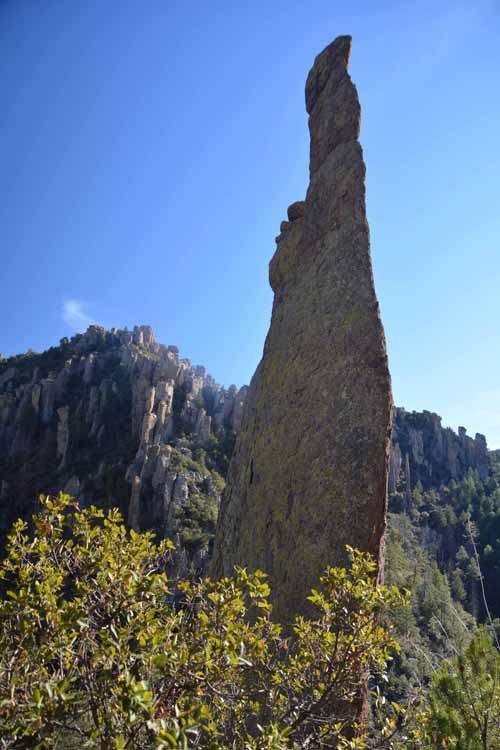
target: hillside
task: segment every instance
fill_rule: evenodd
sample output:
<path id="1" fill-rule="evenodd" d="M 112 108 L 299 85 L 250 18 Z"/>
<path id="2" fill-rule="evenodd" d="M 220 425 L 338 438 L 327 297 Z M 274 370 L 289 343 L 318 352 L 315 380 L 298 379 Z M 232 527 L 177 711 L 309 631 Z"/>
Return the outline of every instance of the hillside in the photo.
<path id="1" fill-rule="evenodd" d="M 36 509 L 38 494 L 64 490 L 78 498 L 81 505 L 118 506 L 130 526 L 172 537 L 177 544 L 177 573 L 202 572 L 210 556 L 221 495 L 235 436 L 240 424 L 246 388 L 221 388 L 202 367 L 180 357 L 177 346 L 157 344 L 150 326 L 135 327 L 133 332 L 92 326 L 85 332 L 39 354 L 31 352 L 0 361 L 0 524 L 3 537 L 16 517 L 27 517 Z M 495 616 L 500 616 L 500 595 L 496 584 L 500 570 L 500 453 L 488 451 L 484 436 L 468 437 L 463 427 L 457 433 L 442 426 L 440 417 L 430 412 L 415 413 L 395 408 L 389 480 L 388 578 L 413 588 L 420 579 L 414 599 L 416 621 L 423 618 L 421 603 L 427 597 L 430 577 L 449 590 L 453 599 L 480 620 L 485 615 L 470 530 L 475 534 L 488 600 Z"/>
<path id="2" fill-rule="evenodd" d="M 241 415 L 245 389 L 222 388 L 201 368 L 180 357 L 177 347 L 157 344 L 149 326 L 135 327 L 133 332 L 92 326 L 82 335 L 77 335 L 38 355 L 32 352 L 0 361 L 0 528 L 3 536 L 17 516 L 29 516 L 36 509 L 38 494 L 63 490 L 78 498 L 81 504 L 117 505 L 130 525 L 137 529 L 153 529 L 160 537 L 171 536 L 177 541 L 177 570 L 182 574 L 189 568 L 202 569 L 213 537 L 223 481 Z"/>

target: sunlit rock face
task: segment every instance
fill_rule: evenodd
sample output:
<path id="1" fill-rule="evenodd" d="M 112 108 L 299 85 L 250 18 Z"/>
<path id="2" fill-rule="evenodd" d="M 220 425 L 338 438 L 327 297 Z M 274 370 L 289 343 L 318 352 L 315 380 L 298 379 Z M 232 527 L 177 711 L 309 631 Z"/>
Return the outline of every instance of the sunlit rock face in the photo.
<path id="1" fill-rule="evenodd" d="M 409 492 L 420 481 L 424 488 L 436 487 L 454 480 L 461 481 L 471 469 L 477 471 L 480 479 L 485 480 L 490 474 L 490 459 L 485 435 L 476 432 L 475 439 L 468 436 L 464 427 L 458 427 L 458 434 L 448 427 L 443 427 L 441 416 L 430 411 L 416 412 L 409 412 L 400 407 L 395 407 L 393 414 L 392 446 L 389 469 L 389 493 L 395 492 L 403 470 L 406 488 Z"/>
<path id="2" fill-rule="evenodd" d="M 38 355 L 32 352 L 0 361 L 0 558 L 6 534 L 16 517 L 28 518 L 38 507 L 38 494 L 69 492 L 83 506 L 93 503 L 102 507 L 118 506 L 130 527 L 174 539 L 177 547 L 173 572 L 179 575 L 204 573 L 209 558 L 227 462 L 241 418 L 246 388 L 221 388 L 202 366 L 193 366 L 189 360 L 180 358 L 178 346 L 157 344 L 151 326 L 136 326 L 133 331 L 90 326 L 88 330 Z"/>
<path id="3" fill-rule="evenodd" d="M 365 166 L 359 141 L 360 109 L 357 93 L 348 73 L 351 37 L 339 37 L 316 58 L 305 87 L 310 134 L 310 182 L 305 201 L 291 204 L 277 240 L 277 250 L 270 264 L 270 283 L 274 292 L 272 319 L 262 358 L 247 394 L 241 427 L 230 466 L 216 536 L 213 565 L 214 575 L 231 574 L 234 564 L 263 569 L 269 576 L 276 618 L 286 624 L 296 612 L 307 612 L 306 595 L 327 564 L 345 563 L 347 543 L 380 557 L 385 526 L 388 460 L 390 441 L 392 397 L 384 334 L 374 287 L 365 204 Z"/>

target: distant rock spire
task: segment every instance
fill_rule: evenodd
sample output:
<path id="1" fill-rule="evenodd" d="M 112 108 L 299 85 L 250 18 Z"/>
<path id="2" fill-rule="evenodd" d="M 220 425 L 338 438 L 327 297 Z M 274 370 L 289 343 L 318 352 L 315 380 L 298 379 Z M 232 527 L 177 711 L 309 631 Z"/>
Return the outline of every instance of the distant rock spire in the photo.
<path id="1" fill-rule="evenodd" d="M 305 86 L 310 133 L 310 182 L 305 201 L 291 204 L 277 240 L 278 247 L 270 265 L 270 281 L 274 294 L 272 320 L 261 361 L 251 382 L 220 513 L 212 570 L 215 575 L 232 574 L 234 564 L 263 569 L 269 576 L 276 619 L 287 624 L 296 612 L 307 612 L 306 596 L 327 565 L 346 563 L 345 544 L 369 551 L 379 560 L 386 521 L 387 470 L 390 441 L 392 397 L 384 334 L 374 287 L 370 253 L 369 229 L 365 209 L 365 167 L 359 142 L 360 108 L 357 93 L 347 71 L 352 39 L 343 35 L 330 44 L 316 59 Z"/>

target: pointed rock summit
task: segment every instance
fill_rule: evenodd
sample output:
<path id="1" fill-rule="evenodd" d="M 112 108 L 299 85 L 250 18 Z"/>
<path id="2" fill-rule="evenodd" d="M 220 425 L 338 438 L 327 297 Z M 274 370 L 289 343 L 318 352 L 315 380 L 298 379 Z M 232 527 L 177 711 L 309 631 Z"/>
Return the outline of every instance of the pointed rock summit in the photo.
<path id="1" fill-rule="evenodd" d="M 283 221 L 268 274 L 274 294 L 272 318 L 261 361 L 251 382 L 220 513 L 212 571 L 216 575 L 231 575 L 235 564 L 264 570 L 269 576 L 276 619 L 287 624 L 297 612 L 307 613 L 306 596 L 327 565 L 346 563 L 345 544 L 369 551 L 379 560 L 386 520 L 386 496 L 392 398 L 384 334 L 374 287 L 365 204 L 365 167 L 359 142 L 360 108 L 357 92 L 347 72 L 352 38 L 342 35 L 317 56 L 306 82 L 306 102 L 310 133 L 310 182 L 305 201 L 293 203 L 288 210 L 288 221 Z"/>

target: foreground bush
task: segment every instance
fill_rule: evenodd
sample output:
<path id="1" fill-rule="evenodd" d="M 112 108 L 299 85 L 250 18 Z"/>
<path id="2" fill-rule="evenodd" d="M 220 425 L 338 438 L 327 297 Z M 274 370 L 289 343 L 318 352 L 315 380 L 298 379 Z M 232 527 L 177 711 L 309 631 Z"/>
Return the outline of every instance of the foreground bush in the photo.
<path id="1" fill-rule="evenodd" d="M 117 511 L 81 510 L 64 496 L 43 499 L 43 511 L 34 518 L 34 534 L 29 534 L 26 522 L 18 521 L 9 539 L 8 554 L 0 569 L 0 740 L 1 748 L 192 748 L 244 750 L 295 748 L 361 748 L 371 741 L 366 730 L 356 725 L 357 708 L 367 672 L 383 673 L 394 645 L 389 626 L 381 626 L 382 612 L 405 604 L 405 597 L 394 588 L 376 587 L 374 580 L 375 563 L 367 556 L 351 549 L 351 569 L 329 568 L 310 598 L 317 610 L 316 620 L 296 619 L 293 638 L 286 640 L 272 621 L 268 587 L 262 574 L 236 570 L 234 579 L 177 583 L 175 598 L 165 575 L 171 543 L 153 544 L 151 535 L 127 532 Z M 401 710 L 394 703 L 392 713 L 378 725 L 375 745 L 391 744 Z"/>

